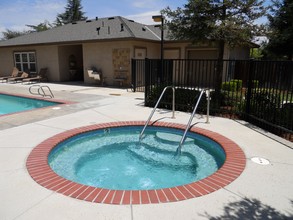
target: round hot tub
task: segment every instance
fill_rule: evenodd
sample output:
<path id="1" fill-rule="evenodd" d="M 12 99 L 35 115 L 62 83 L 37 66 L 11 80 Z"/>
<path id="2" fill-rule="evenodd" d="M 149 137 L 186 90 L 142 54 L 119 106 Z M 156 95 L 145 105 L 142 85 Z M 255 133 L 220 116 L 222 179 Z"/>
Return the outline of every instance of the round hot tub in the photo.
<path id="1" fill-rule="evenodd" d="M 35 148 L 28 158 L 27 165 L 29 172 L 35 181 L 47 188 L 75 198 L 93 202 L 116 204 L 135 204 L 169 202 L 193 198 L 207 194 L 226 186 L 240 175 L 245 166 L 245 156 L 241 149 L 232 141 L 216 133 L 198 128 L 192 128 L 187 136 L 180 156 L 174 155 L 184 131 L 184 125 L 160 122 L 148 127 L 143 138 L 139 141 L 139 134 L 142 129 L 144 122 L 118 122 L 89 126 L 71 130 L 60 134 L 46 140 Z"/>

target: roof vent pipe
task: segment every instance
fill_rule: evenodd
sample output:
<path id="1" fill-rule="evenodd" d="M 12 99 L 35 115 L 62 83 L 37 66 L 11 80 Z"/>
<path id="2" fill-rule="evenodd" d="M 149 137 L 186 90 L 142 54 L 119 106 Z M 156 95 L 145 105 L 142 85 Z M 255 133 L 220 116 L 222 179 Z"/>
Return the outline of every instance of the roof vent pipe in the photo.
<path id="1" fill-rule="evenodd" d="M 98 27 L 99 28 L 96 28 L 97 33 L 99 36 L 100 27 Z"/>
<path id="2" fill-rule="evenodd" d="M 98 17 L 96 17 L 95 19 L 97 22 L 98 18 Z"/>
<path id="3" fill-rule="evenodd" d="M 108 26 L 108 34 L 110 34 L 110 26 Z"/>
<path id="4" fill-rule="evenodd" d="M 121 22 L 121 31 L 120 29 L 121 32 L 124 31 L 124 26 Z"/>

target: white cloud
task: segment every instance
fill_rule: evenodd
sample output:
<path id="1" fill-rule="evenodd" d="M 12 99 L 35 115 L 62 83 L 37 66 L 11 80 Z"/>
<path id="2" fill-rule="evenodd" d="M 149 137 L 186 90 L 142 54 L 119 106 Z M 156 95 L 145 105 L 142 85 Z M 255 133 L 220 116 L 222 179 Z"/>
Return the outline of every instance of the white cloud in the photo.
<path id="1" fill-rule="evenodd" d="M 152 18 L 153 15 L 157 15 L 160 14 L 160 11 L 150 11 L 142 13 L 138 14 L 124 16 L 126 17 L 140 23 L 145 24 L 154 24 L 154 22 Z"/>
<path id="2" fill-rule="evenodd" d="M 64 9 L 65 3 L 60 3 L 60 1 L 55 0 L 51 1 L 41 0 L 36 0 L 30 3 L 25 0 L 19 0 L 14 2 L 13 1 L 8 5 L 1 7 L 0 12 L 0 19 L 2 22 L 0 29 L 2 32 L 3 28 L 4 30 L 9 29 L 21 31 L 27 29 L 26 25 L 36 25 L 46 20 L 50 22 L 54 21 L 58 13 L 62 12 Z"/>

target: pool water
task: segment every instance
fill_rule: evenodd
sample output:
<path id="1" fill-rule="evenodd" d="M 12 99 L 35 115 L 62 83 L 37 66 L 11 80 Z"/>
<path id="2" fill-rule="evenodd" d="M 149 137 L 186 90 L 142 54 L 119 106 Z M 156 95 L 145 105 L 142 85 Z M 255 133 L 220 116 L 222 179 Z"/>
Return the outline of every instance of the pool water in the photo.
<path id="1" fill-rule="evenodd" d="M 10 114 L 13 113 L 40 108 L 56 105 L 61 103 L 52 102 L 43 100 L 27 98 L 25 97 L 15 96 L 4 94 L 0 94 L 0 115 Z"/>
<path id="2" fill-rule="evenodd" d="M 50 153 L 48 160 L 50 166 L 57 174 L 72 181 L 86 185 L 110 189 L 123 190 L 138 190 L 167 188 L 190 183 L 197 181 L 206 177 L 217 171 L 223 165 L 225 158 L 225 154 L 222 148 L 215 142 L 203 136 L 193 133 L 188 133 L 186 141 L 182 149 L 182 154 L 179 158 L 174 156 L 183 132 L 183 131 L 172 128 L 156 127 L 149 127 L 146 131 L 143 140 L 139 142 L 139 134 L 142 128 L 141 126 L 128 126 L 121 128 L 113 128 L 97 130 L 75 136 L 57 145 Z"/>

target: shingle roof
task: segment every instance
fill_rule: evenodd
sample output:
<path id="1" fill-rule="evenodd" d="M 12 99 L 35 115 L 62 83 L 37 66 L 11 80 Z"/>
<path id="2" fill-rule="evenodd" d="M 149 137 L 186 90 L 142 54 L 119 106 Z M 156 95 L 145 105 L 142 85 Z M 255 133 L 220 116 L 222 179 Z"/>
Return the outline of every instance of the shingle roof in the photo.
<path id="1" fill-rule="evenodd" d="M 28 45 L 45 44 L 67 43 L 74 42 L 96 41 L 103 40 L 130 39 L 139 39 L 155 41 L 159 41 L 160 37 L 161 29 L 153 25 L 146 25 L 129 20 L 119 16 L 111 17 L 84 21 L 80 21 L 57 27 L 51 29 L 46 31 L 33 33 L 14 38 L 4 41 L 0 41 L 0 47 Z"/>

